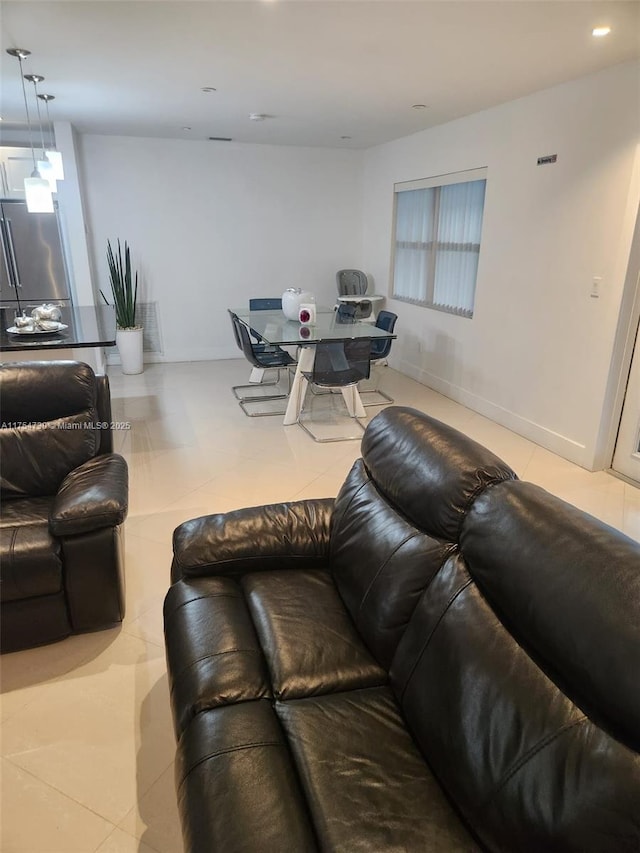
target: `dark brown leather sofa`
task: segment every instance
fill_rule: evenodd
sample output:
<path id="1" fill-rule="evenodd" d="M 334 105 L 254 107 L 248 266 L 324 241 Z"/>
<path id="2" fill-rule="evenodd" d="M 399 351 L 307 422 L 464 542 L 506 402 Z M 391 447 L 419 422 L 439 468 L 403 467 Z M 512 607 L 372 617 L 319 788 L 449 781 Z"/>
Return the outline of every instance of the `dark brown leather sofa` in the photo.
<path id="1" fill-rule="evenodd" d="M 384 853 L 485 850 L 508 853 L 638 853 L 640 845 L 640 545 L 534 485 L 519 481 L 506 464 L 462 434 L 413 410 L 393 406 L 374 418 L 364 436 L 361 453 L 337 498 L 260 507 L 191 520 L 174 531 L 173 582 L 165 601 L 165 634 L 177 747 L 176 786 L 187 853 L 294 853 Z"/>
<path id="2" fill-rule="evenodd" d="M 111 411 L 108 377 L 96 375 L 87 364 L 68 361 L 10 363 L 0 365 L 0 630 L 3 653 L 59 640 L 72 633 L 97 630 L 119 623 L 124 616 L 123 551 L 121 526 L 127 514 L 128 476 L 126 461 L 112 450 Z"/>

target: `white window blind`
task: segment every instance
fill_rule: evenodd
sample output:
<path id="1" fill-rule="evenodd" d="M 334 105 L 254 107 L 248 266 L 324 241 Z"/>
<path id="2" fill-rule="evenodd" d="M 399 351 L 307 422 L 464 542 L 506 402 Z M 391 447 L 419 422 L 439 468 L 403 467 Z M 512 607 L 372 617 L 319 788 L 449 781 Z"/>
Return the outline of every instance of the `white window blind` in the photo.
<path id="1" fill-rule="evenodd" d="M 486 182 L 486 168 L 395 185 L 393 281 L 392 290 L 394 298 L 419 304 L 467 317 L 473 314 Z"/>

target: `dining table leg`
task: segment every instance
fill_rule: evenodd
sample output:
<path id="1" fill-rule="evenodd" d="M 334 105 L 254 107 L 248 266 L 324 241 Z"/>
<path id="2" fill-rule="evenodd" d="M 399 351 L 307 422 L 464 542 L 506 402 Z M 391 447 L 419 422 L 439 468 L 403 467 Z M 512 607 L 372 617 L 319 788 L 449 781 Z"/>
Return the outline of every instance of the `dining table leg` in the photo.
<path id="1" fill-rule="evenodd" d="M 355 417 L 362 418 L 366 417 L 366 412 L 356 385 L 341 388 L 342 393 L 348 412 L 351 417 Z"/>
<path id="2" fill-rule="evenodd" d="M 307 390 L 308 383 L 302 372 L 309 372 L 313 369 L 313 365 L 315 360 L 315 347 L 312 346 L 300 347 L 296 370 L 289 395 L 288 402 L 283 422 L 284 426 L 295 424 L 298 420 Z"/>
<path id="3" fill-rule="evenodd" d="M 252 383 L 262 383 L 266 372 L 264 368 L 253 367 L 250 375 L 249 382 Z"/>

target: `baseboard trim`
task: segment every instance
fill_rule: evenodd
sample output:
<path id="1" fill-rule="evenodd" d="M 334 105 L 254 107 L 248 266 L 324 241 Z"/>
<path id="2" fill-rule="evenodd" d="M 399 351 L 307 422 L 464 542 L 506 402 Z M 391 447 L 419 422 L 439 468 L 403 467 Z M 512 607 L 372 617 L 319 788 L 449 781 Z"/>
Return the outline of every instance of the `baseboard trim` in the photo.
<path id="1" fill-rule="evenodd" d="M 203 349 L 182 349 L 171 351 L 167 351 L 163 354 L 158 353 L 144 352 L 143 357 L 144 363 L 185 362 L 194 361 L 225 360 L 243 357 L 236 347 L 228 347 L 218 347 Z M 116 348 L 106 356 L 108 365 L 120 365 L 120 358 Z"/>
<path id="2" fill-rule="evenodd" d="M 556 432 L 540 424 L 526 418 L 491 401 L 439 377 L 406 361 L 400 361 L 397 365 L 397 369 L 409 377 L 507 428 L 562 457 L 589 470 L 593 470 L 593 455 L 585 445 L 569 437 Z"/>

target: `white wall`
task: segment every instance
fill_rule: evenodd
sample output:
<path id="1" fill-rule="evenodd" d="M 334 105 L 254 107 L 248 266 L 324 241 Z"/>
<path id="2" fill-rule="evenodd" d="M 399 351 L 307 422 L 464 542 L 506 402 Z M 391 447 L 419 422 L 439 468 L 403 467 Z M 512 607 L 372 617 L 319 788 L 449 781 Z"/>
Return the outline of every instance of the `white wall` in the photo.
<path id="1" fill-rule="evenodd" d="M 312 290 L 321 304 L 335 301 L 335 273 L 339 268 L 362 265 L 362 153 L 321 149 L 84 135 L 81 139 L 81 157 L 87 224 L 99 286 L 109 295 L 106 259 L 106 240 L 127 239 L 144 285 L 143 301 L 158 300 L 165 361 L 229 358 L 238 356 L 226 308 L 247 306 L 250 296 L 280 296 L 286 287 L 299 286 Z"/>
<path id="2" fill-rule="evenodd" d="M 367 151 L 364 175 L 364 266 L 374 277 L 377 292 L 387 292 L 390 271 L 393 183 L 484 166 L 489 168 L 474 318 L 469 320 L 389 299 L 387 307 L 397 313 L 399 338 L 392 349 L 393 366 L 585 467 L 592 467 L 601 422 L 616 327 L 640 188 L 631 178 L 640 138 L 639 65 L 635 63 L 622 65 Z M 602 276 L 602 297 L 590 298 L 592 276 Z M 537 156 L 558 153 L 556 165 L 536 166 Z"/>
<path id="3" fill-rule="evenodd" d="M 68 122 L 55 122 L 56 146 L 63 156 L 65 178 L 58 183 L 57 195 L 59 203 L 59 209 L 73 300 L 76 305 L 92 305 L 95 301 L 92 282 L 93 278 L 87 238 L 85 231 L 85 213 L 78 169 L 78 135 L 74 127 Z M 88 363 L 97 373 L 105 372 L 105 350 L 101 347 L 73 349 L 71 356 L 67 356 L 66 351 L 58 356 L 60 358 L 71 357 Z"/>

